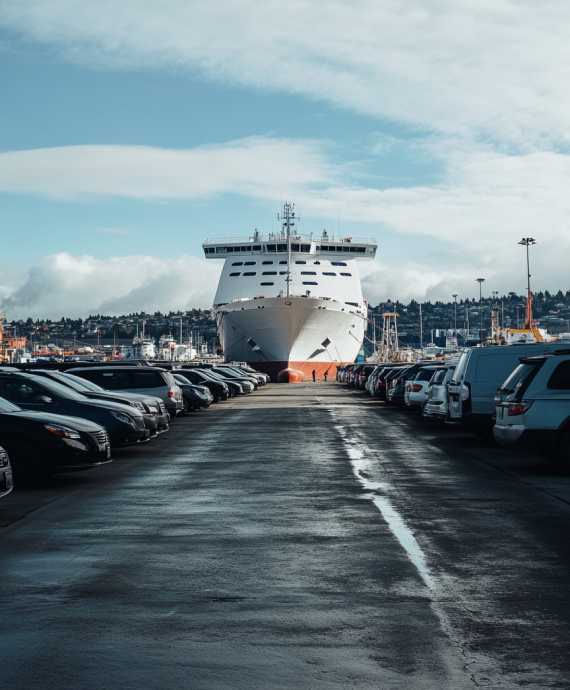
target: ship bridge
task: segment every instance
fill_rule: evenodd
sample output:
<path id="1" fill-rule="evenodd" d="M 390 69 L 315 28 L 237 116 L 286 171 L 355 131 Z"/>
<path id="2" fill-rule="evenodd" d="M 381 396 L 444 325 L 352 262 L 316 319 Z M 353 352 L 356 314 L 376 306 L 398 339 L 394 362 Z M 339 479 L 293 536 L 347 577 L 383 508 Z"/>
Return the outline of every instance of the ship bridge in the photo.
<path id="1" fill-rule="evenodd" d="M 350 237 L 340 238 L 329 237 L 325 230 L 320 237 L 316 238 L 313 233 L 309 235 L 291 234 L 291 253 L 313 256 L 321 255 L 330 257 L 342 255 L 346 258 L 355 259 L 374 259 L 377 251 L 377 244 L 375 239 Z M 205 257 L 209 259 L 224 259 L 238 255 L 265 255 L 288 254 L 288 240 L 285 232 L 270 233 L 264 236 L 256 232 L 250 237 L 234 238 L 206 239 L 203 245 Z"/>

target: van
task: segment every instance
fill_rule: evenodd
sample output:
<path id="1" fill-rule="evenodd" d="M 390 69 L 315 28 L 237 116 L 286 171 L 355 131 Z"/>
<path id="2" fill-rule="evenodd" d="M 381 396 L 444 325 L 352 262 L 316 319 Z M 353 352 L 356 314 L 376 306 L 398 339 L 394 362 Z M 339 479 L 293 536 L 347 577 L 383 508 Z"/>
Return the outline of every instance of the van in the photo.
<path id="1" fill-rule="evenodd" d="M 183 399 L 182 392 L 170 373 L 160 368 L 150 367 L 139 367 L 99 366 L 101 367 L 79 368 L 68 369 L 67 373 L 92 381 L 106 390 L 147 394 L 162 399 L 171 419 L 183 411 Z"/>
<path id="2" fill-rule="evenodd" d="M 502 346 L 491 346 L 468 348 L 462 354 L 456 367 L 448 388 L 448 416 L 447 423 L 460 424 L 481 431 L 491 431 L 493 425 L 494 405 L 494 397 L 498 389 L 518 365 L 520 357 L 529 357 L 552 352 L 557 349 L 556 343 L 535 343 L 537 344 Z"/>

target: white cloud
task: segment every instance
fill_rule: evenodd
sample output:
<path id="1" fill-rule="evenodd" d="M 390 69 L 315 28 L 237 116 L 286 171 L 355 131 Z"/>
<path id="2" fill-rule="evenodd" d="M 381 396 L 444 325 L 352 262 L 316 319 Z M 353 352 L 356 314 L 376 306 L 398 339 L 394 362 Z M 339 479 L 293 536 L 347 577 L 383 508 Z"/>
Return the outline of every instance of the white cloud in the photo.
<path id="1" fill-rule="evenodd" d="M 408 0 L 338 0 L 324 3 L 317 0 L 247 0 L 237 3 L 230 0 L 208 1 L 100 0 L 94 4 L 73 0 L 5 0 L 0 9 L 0 20 L 5 26 L 34 40 L 51 43 L 69 58 L 98 67 L 181 67 L 216 80 L 268 90 L 280 90 L 330 102 L 348 109 L 388 118 L 440 132 L 480 133 L 526 147 L 569 138 L 570 98 L 567 86 L 570 69 L 570 16 L 565 0 L 549 0 L 540 3 L 516 0 Z"/>
<path id="2" fill-rule="evenodd" d="M 66 252 L 46 257 L 29 270 L 26 282 L 0 286 L 0 294 L 3 314 L 10 319 L 33 317 L 38 318 L 84 317 L 92 313 L 119 314 L 144 310 L 149 312 L 174 310 L 190 308 L 211 308 L 221 268 L 218 264 L 190 256 L 183 256 L 178 259 L 164 260 L 149 256 L 132 256 L 97 259 L 89 255 L 72 256 Z"/>
<path id="3" fill-rule="evenodd" d="M 316 142 L 260 137 L 250 137 L 221 145 L 207 146 L 184 150 L 165 149 L 147 146 L 124 146 L 94 145 L 58 147 L 0 153 L 0 191 L 33 194 L 59 199 L 86 198 L 99 195 L 128 197 L 139 199 L 201 199 L 224 193 L 236 193 L 262 197 L 280 198 L 282 191 L 331 182 L 331 166 L 326 164 Z"/>

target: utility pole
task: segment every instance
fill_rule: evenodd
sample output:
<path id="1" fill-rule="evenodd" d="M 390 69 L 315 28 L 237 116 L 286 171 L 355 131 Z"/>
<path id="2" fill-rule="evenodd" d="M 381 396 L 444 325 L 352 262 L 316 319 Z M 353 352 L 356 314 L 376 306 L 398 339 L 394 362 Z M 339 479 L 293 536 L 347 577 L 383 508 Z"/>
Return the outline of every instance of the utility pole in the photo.
<path id="1" fill-rule="evenodd" d="M 529 246 L 537 244 L 534 238 L 524 238 L 517 244 L 526 246 L 527 268 L 527 305 L 525 322 L 522 328 L 532 329 L 533 325 L 532 308 L 532 297 L 530 287 L 530 276 L 531 278 L 529 259 Z"/>
<path id="2" fill-rule="evenodd" d="M 484 278 L 479 278 L 475 281 L 479 283 L 480 291 L 480 303 L 479 301 L 480 307 L 480 338 L 482 341 L 483 335 L 483 323 L 482 300 L 482 283 L 486 281 L 485 280 Z"/>
<path id="3" fill-rule="evenodd" d="M 419 332 L 420 338 L 420 350 L 423 351 L 423 328 L 422 309 L 422 305 L 420 301 L 419 306 L 419 312 L 420 330 L 420 334 Z"/>
<path id="4" fill-rule="evenodd" d="M 454 302 L 455 319 L 454 330 L 454 335 L 457 336 L 457 294 L 453 294 Z"/>

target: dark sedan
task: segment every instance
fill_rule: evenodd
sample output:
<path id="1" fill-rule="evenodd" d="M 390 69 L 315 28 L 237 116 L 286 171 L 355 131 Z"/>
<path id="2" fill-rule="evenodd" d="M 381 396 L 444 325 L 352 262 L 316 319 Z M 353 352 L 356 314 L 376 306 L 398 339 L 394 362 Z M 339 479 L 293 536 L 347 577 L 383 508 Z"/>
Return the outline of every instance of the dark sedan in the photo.
<path id="1" fill-rule="evenodd" d="M 0 396 L 25 409 L 84 418 L 96 423 L 106 428 L 109 434 L 111 445 L 116 446 L 136 443 L 149 439 L 149 432 L 145 427 L 143 416 L 138 409 L 131 408 L 127 409 L 126 405 L 96 400 L 91 400 L 83 395 L 59 383 L 42 377 L 24 373 L 10 373 L 0 372 Z"/>
<path id="2" fill-rule="evenodd" d="M 32 373 L 37 376 L 43 376 L 69 387 L 91 399 L 114 402 L 132 407 L 142 412 L 146 427 L 149 431 L 151 436 L 169 430 L 169 416 L 164 406 L 159 399 L 153 397 L 131 393 L 123 393 L 119 391 L 107 391 L 91 381 L 59 371 L 51 370 L 34 369 Z"/>
<path id="3" fill-rule="evenodd" d="M 198 368 L 189 369 L 182 368 L 176 372 L 182 375 L 194 384 L 206 386 L 212 394 L 215 402 L 228 399 L 229 393 L 229 388 L 227 384 L 222 381 L 211 378 L 206 374 L 207 370 L 198 369 Z"/>
<path id="4" fill-rule="evenodd" d="M 111 462 L 110 445 L 106 428 L 82 418 L 23 410 L 18 406 L 0 397 L 0 444 L 8 453 L 12 467 L 15 488 L 24 488 L 33 484 L 44 475 L 66 472 L 85 470 Z"/>

